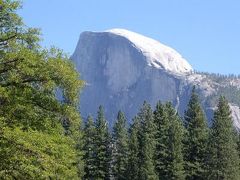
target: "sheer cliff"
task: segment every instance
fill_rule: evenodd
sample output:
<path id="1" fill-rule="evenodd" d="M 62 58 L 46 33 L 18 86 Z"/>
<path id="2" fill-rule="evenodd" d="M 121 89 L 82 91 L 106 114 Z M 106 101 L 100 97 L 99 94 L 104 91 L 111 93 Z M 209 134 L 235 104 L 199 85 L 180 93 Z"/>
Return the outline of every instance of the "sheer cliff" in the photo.
<path id="1" fill-rule="evenodd" d="M 192 86 L 196 85 L 202 101 L 203 106 L 210 121 L 215 105 L 213 99 L 219 95 L 219 91 L 224 87 L 228 87 L 230 83 L 239 90 L 239 79 L 233 77 L 233 81 L 227 81 L 220 83 L 213 79 L 210 74 L 196 73 L 188 62 L 175 50 L 155 40 L 127 30 L 121 29 L 114 29 L 103 32 L 83 32 L 80 36 L 80 38 L 74 53 L 71 57 L 81 75 L 81 78 L 85 80 L 85 87 L 81 95 L 81 104 L 80 108 L 83 117 L 96 112 L 99 105 L 105 106 L 106 115 L 110 124 L 114 121 L 118 110 L 124 111 L 129 121 L 136 114 L 145 99 L 154 107 L 158 100 L 164 101 L 171 101 L 182 114 L 186 107 L 188 101 Z M 231 104 L 235 123 L 238 128 L 239 122 L 239 114 L 238 103 Z"/>

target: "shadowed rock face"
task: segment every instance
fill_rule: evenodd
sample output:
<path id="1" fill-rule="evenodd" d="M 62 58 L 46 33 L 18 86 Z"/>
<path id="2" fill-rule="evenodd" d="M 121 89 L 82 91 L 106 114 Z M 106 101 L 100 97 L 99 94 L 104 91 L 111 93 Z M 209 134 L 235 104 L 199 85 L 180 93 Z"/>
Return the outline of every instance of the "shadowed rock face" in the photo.
<path id="1" fill-rule="evenodd" d="M 77 69 L 81 74 L 81 78 L 87 83 L 81 95 L 81 99 L 80 108 L 83 118 L 90 114 L 95 116 L 98 109 L 99 105 L 104 105 L 106 116 L 111 126 L 115 119 L 118 111 L 121 110 L 125 113 L 129 121 L 136 115 L 144 100 L 148 102 L 154 107 L 158 100 L 164 101 L 171 101 L 182 115 L 186 107 L 189 98 L 192 86 L 197 84 L 200 94 L 204 97 L 209 96 L 213 91 L 210 82 L 204 82 L 204 77 L 200 75 L 192 73 L 192 68 L 176 51 L 155 41 L 137 34 L 124 30 L 117 30 L 117 33 L 111 30 L 106 32 L 85 32 L 81 34 L 79 41 L 74 53 L 71 58 L 76 65 Z M 212 114 L 212 108 L 205 106 L 206 113 L 210 118 Z M 145 49 L 144 43 L 148 44 Z M 123 33 L 127 33 L 126 37 Z"/>
<path id="2" fill-rule="evenodd" d="M 180 99 L 179 90 L 182 79 L 183 78 L 168 74 L 166 71 L 148 65 L 145 57 L 141 51 L 132 43 L 124 37 L 106 32 L 99 33 L 85 32 L 81 34 L 79 42 L 72 58 L 81 74 L 81 78 L 85 80 L 86 85 L 81 95 L 81 112 L 83 117 L 85 117 L 90 113 L 97 112 L 99 104 L 105 107 L 107 117 L 110 123 L 114 120 L 118 110 L 124 111 L 127 117 L 130 119 L 136 114 L 143 102 L 145 100 L 153 105 L 155 105 L 158 100 L 167 101 L 172 101 L 176 105 L 179 97 Z"/>

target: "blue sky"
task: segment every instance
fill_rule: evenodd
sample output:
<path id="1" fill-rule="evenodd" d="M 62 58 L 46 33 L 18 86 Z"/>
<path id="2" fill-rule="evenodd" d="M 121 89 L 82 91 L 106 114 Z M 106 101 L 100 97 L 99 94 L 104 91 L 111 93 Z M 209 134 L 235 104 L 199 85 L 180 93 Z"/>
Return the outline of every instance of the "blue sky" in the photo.
<path id="1" fill-rule="evenodd" d="M 53 45 L 62 49 L 70 55 L 72 54 L 77 43 L 80 33 L 87 30 L 94 31 L 101 31 L 113 28 L 123 28 L 137 32 L 155 39 L 174 48 L 197 70 L 227 74 L 229 73 L 240 74 L 240 0 L 117 0 L 69 0 L 65 1 L 57 0 L 23 0 L 23 9 L 18 12 L 23 16 L 25 23 L 31 27 L 38 27 L 42 30 L 43 40 L 42 44 L 47 47 Z"/>

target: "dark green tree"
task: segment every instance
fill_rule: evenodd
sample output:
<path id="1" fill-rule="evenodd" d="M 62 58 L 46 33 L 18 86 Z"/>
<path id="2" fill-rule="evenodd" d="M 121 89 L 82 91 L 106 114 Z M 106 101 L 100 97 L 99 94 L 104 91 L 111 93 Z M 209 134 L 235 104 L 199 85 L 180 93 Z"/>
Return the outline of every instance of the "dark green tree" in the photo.
<path id="1" fill-rule="evenodd" d="M 187 177 L 186 178 L 191 180 L 198 179 L 206 179 L 206 157 L 209 131 L 205 117 L 205 115 L 201 107 L 195 87 L 193 87 L 193 88 L 190 100 L 188 104 L 188 108 L 186 112 L 185 113 L 185 126 L 187 130 L 186 132 L 184 145 L 185 143 L 185 157 L 186 167 L 185 165 Z"/>
<path id="2" fill-rule="evenodd" d="M 159 101 L 158 100 L 154 114 L 154 120 L 156 127 L 156 132 L 155 136 L 156 142 L 156 149 L 154 158 L 155 162 L 155 168 L 159 179 L 166 179 L 168 176 L 167 172 L 168 173 L 167 169 L 169 157 L 169 129 L 171 125 L 169 119 L 167 115 L 167 112 L 164 105 Z"/>
<path id="3" fill-rule="evenodd" d="M 85 163 L 84 164 L 84 173 L 85 171 L 84 179 L 93 179 L 95 178 L 96 168 L 95 162 L 96 154 L 96 148 L 95 139 L 96 131 L 93 119 L 91 116 L 88 116 L 87 120 L 85 124 L 84 131 L 84 137 L 83 135 L 84 140 L 84 144 L 83 148 L 84 152 L 84 156 L 83 159 Z"/>
<path id="4" fill-rule="evenodd" d="M 95 161 L 96 169 L 96 175 L 95 179 L 109 179 L 110 167 L 110 153 L 109 149 L 110 143 L 110 137 L 108 129 L 108 125 L 104 115 L 104 110 L 102 106 L 100 106 L 98 111 L 98 115 L 96 121 L 96 133 L 95 137 L 96 149 L 96 157 Z"/>
<path id="5" fill-rule="evenodd" d="M 142 107 L 137 115 L 140 122 L 141 128 L 139 132 L 139 179 L 146 179 L 153 180 L 158 179 L 158 176 L 156 175 L 154 163 L 154 156 L 156 143 L 155 139 L 155 135 L 156 127 L 154 123 L 153 113 L 150 105 L 146 102 L 144 102 Z"/>
<path id="6" fill-rule="evenodd" d="M 141 131 L 141 127 L 140 122 L 137 116 L 135 118 L 134 116 L 133 122 L 129 130 L 129 143 L 128 141 L 129 147 L 129 154 L 127 170 L 127 175 L 128 173 L 127 179 L 130 180 L 138 180 L 139 174 L 140 161 L 139 156 L 139 152 L 140 148 L 139 143 L 139 132 Z"/>
<path id="7" fill-rule="evenodd" d="M 233 122 L 232 121 L 230 108 L 227 101 L 225 97 L 220 97 L 217 109 L 214 114 L 213 124 L 211 128 L 210 138 L 209 143 L 209 157 L 208 170 L 209 168 L 208 175 L 208 179 L 213 179 L 220 180 L 227 179 L 236 180 L 240 179 L 239 174 L 239 158 L 237 150 L 237 139 L 235 130 L 233 126 Z"/>
<path id="8" fill-rule="evenodd" d="M 156 125 L 156 149 L 154 159 L 155 157 L 155 166 L 158 177 L 163 180 L 167 179 L 171 180 L 172 179 L 184 179 L 185 177 L 184 171 L 183 150 L 183 142 L 184 128 L 182 123 L 175 109 L 173 108 L 171 103 L 167 103 L 164 105 L 158 102 L 155 109 L 154 114 L 154 121 Z"/>
<path id="9" fill-rule="evenodd" d="M 113 147 L 114 145 L 113 152 L 113 158 L 112 156 L 113 162 L 113 168 L 112 166 L 114 177 L 117 179 L 122 180 L 127 179 L 127 173 L 128 157 L 129 153 L 128 148 L 128 133 L 126 125 L 126 120 L 125 116 L 123 112 L 119 111 L 118 113 L 116 122 L 113 128 Z"/>
<path id="10" fill-rule="evenodd" d="M 181 180 L 185 179 L 184 165 L 183 154 L 183 142 L 184 132 L 185 130 L 182 122 L 179 116 L 176 111 L 173 107 L 171 103 L 167 103 L 165 106 L 165 109 L 167 113 L 167 118 L 168 118 L 171 125 L 169 127 L 169 160 L 168 169 L 167 167 L 169 178 L 167 179 L 176 179 Z"/>

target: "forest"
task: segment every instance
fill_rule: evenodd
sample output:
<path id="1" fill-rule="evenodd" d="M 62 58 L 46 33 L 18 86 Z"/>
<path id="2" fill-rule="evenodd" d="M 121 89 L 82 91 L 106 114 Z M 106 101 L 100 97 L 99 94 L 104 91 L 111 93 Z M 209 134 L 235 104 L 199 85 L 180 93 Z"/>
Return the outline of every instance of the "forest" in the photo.
<path id="1" fill-rule="evenodd" d="M 117 115 L 115 123 L 112 129 L 108 127 L 108 122 L 104 115 L 104 106 L 99 106 L 96 119 L 90 116 L 82 121 L 79 110 L 79 95 L 84 88 L 84 83 L 68 56 L 61 50 L 55 47 L 48 49 L 41 47 L 40 42 L 41 38 L 39 29 L 27 27 L 17 12 L 21 5 L 20 1 L 10 0 L 0 0 L 0 179 L 68 179 L 105 180 L 109 179 L 130 180 L 184 180 L 206 179 L 213 180 L 240 180 L 240 136 L 232 121 L 230 108 L 226 97 L 222 96 L 217 100 L 218 104 L 213 116 L 211 128 L 209 127 L 197 93 L 193 86 L 189 103 L 183 117 L 181 117 L 170 102 L 158 102 L 154 108 L 147 102 L 143 102 L 142 106 L 130 124 L 121 110 Z"/>

